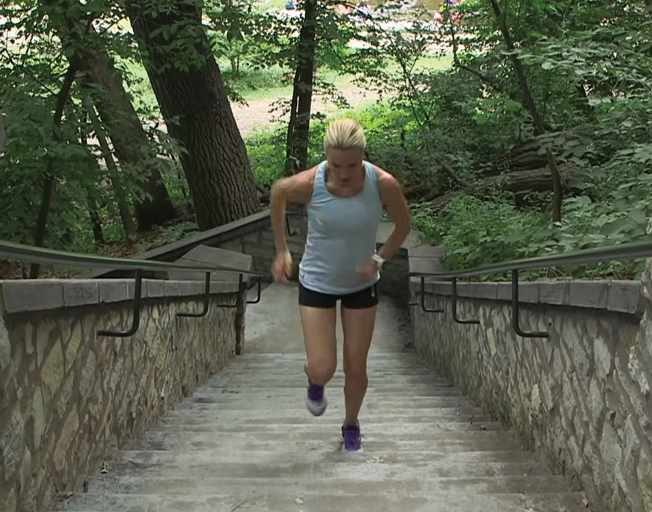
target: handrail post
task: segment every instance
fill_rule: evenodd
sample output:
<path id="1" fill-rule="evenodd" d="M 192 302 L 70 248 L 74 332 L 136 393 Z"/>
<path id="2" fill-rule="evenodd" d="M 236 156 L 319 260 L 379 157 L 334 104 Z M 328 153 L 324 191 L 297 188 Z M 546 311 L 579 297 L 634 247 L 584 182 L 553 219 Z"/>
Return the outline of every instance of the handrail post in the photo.
<path id="1" fill-rule="evenodd" d="M 452 278 L 452 304 L 453 318 L 456 323 L 463 324 L 480 324 L 480 320 L 462 320 L 458 318 L 457 309 L 457 278 Z"/>
<path id="2" fill-rule="evenodd" d="M 522 337 L 531 338 L 549 338 L 549 332 L 523 331 L 519 322 L 519 303 L 518 288 L 519 290 L 518 270 L 514 269 L 512 272 L 512 325 L 516 334 Z"/>
<path id="3" fill-rule="evenodd" d="M 132 324 L 129 330 L 125 331 L 100 330 L 96 331 L 98 336 L 117 337 L 129 337 L 136 333 L 140 324 L 141 302 L 142 280 L 142 270 L 139 269 L 135 271 L 135 282 L 132 319 Z"/>

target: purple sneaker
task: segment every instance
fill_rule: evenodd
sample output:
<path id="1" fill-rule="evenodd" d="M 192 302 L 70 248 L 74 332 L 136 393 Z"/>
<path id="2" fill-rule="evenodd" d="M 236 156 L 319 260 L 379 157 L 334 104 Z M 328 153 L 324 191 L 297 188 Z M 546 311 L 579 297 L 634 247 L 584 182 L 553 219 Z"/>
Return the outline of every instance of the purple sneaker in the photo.
<path id="1" fill-rule="evenodd" d="M 308 387 L 306 404 L 309 411 L 315 416 L 321 416 L 325 412 L 327 405 L 324 386 L 321 386 L 314 384 L 309 380 L 309 385 Z"/>
<path id="2" fill-rule="evenodd" d="M 351 452 L 362 452 L 360 428 L 358 425 L 352 425 L 348 426 L 342 426 L 342 436 L 343 440 L 342 451 Z"/>

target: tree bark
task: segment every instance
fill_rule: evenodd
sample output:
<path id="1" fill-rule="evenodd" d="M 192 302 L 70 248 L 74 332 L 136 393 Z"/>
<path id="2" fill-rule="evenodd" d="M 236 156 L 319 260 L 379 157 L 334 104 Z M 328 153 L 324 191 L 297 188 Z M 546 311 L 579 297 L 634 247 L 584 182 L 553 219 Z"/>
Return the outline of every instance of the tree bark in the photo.
<path id="1" fill-rule="evenodd" d="M 314 81 L 315 55 L 316 47 L 317 0 L 304 0 L 304 20 L 300 32 L 296 55 L 296 70 L 294 84 L 286 153 L 285 176 L 291 175 L 307 167 L 312 96 Z"/>
<path id="2" fill-rule="evenodd" d="M 88 209 L 95 243 L 102 246 L 105 242 L 102 229 L 101 219 L 98 208 L 97 203 L 94 198 L 89 195 L 87 202 Z"/>
<path id="3" fill-rule="evenodd" d="M 184 149 L 180 157 L 194 203 L 199 229 L 206 230 L 236 220 L 260 210 L 256 187 L 244 143 L 233 115 L 223 83 L 220 70 L 211 51 L 209 43 L 201 25 L 201 6 L 198 2 L 173 2 L 169 10 L 151 13 L 145 0 L 126 0 L 128 14 L 142 54 L 145 67 L 171 136 L 181 142 Z M 169 30 L 175 34 L 175 41 L 184 41 L 188 44 L 180 49 L 172 49 L 165 35 Z"/>
<path id="4" fill-rule="evenodd" d="M 2 113 L 0 111 L 0 153 L 4 152 L 4 151 L 6 136 L 4 125 L 4 122 L 2 117 Z"/>
<path id="5" fill-rule="evenodd" d="M 123 226 L 127 235 L 133 235 L 137 231 L 129 207 L 126 194 L 120 177 L 119 172 L 106 139 L 106 135 L 98 117 L 91 99 L 87 96 L 85 108 L 88 113 L 93 129 L 94 130 L 104 158 L 117 203 L 119 212 Z"/>
<path id="6" fill-rule="evenodd" d="M 94 190 L 92 186 L 86 186 L 87 204 L 94 240 L 97 245 L 104 245 L 105 241 L 103 234 L 101 217 L 100 212 L 100 208 L 98 204 L 96 191 Z M 86 134 L 82 124 L 80 132 L 80 137 L 81 145 L 86 147 L 88 146 Z M 96 162 L 96 166 L 99 170 L 99 166 Z"/>
<path id="7" fill-rule="evenodd" d="M 95 105 L 100 117 L 105 123 L 117 157 L 122 164 L 131 166 L 137 170 L 137 175 L 143 179 L 138 184 L 143 194 L 136 199 L 134 206 L 139 231 L 148 231 L 155 225 L 161 225 L 177 217 L 177 212 L 172 202 L 158 167 L 156 156 L 151 150 L 147 136 L 123 85 L 122 80 L 105 48 L 96 48 L 92 51 L 87 49 L 80 62 L 80 67 L 88 80 L 100 88 L 99 93 L 95 95 Z"/>
<path id="8" fill-rule="evenodd" d="M 506 23 L 505 15 L 496 0 L 490 0 L 502 34 L 506 46 L 509 52 L 509 58 L 512 63 L 516 76 L 528 110 L 532 118 L 536 134 L 541 135 L 546 132 L 544 122 L 538 110 L 528 84 L 522 64 L 515 52 L 515 50 L 509 30 Z M 554 157 L 549 149 L 546 149 L 546 156 L 551 173 L 553 193 L 553 222 L 561 222 L 563 195 L 559 171 Z"/>

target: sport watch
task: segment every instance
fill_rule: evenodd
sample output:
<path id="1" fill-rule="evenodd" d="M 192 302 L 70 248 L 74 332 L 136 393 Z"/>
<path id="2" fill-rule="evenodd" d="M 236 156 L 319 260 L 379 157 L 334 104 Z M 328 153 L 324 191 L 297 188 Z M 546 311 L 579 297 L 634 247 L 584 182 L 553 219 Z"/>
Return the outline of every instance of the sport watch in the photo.
<path id="1" fill-rule="evenodd" d="M 371 259 L 375 261 L 379 270 L 381 270 L 385 261 L 382 257 L 377 254 L 374 254 Z"/>

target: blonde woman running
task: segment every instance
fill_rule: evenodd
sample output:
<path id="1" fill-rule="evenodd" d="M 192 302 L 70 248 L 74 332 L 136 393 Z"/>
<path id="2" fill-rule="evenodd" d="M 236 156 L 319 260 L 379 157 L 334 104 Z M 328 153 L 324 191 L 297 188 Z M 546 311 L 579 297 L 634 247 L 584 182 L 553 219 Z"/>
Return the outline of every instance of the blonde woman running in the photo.
<path id="1" fill-rule="evenodd" d="M 292 259 L 286 243 L 284 227 L 287 204 L 306 204 L 308 214 L 308 230 L 306 247 L 299 269 L 299 301 L 307 360 L 305 371 L 308 377 L 307 407 L 314 416 L 322 416 L 327 406 L 324 388 L 334 375 L 337 364 L 336 341 L 336 303 L 340 300 L 344 337 L 344 389 L 346 413 L 342 428 L 343 451 L 358 451 L 362 449 L 358 416 L 367 388 L 367 357 L 372 338 L 378 301 L 377 282 L 384 262 L 395 254 L 409 233 L 411 224 L 409 208 L 397 180 L 390 174 L 363 159 L 366 141 L 362 127 L 352 119 L 334 121 L 328 128 L 324 142 L 326 160 L 313 168 L 277 181 L 272 188 L 271 199 L 272 224 L 275 235 L 276 254 L 272 269 L 276 282 L 284 282 L 292 273 Z M 382 213 L 385 208 L 394 222 L 394 230 L 380 250 L 376 253 L 376 236 Z"/>

